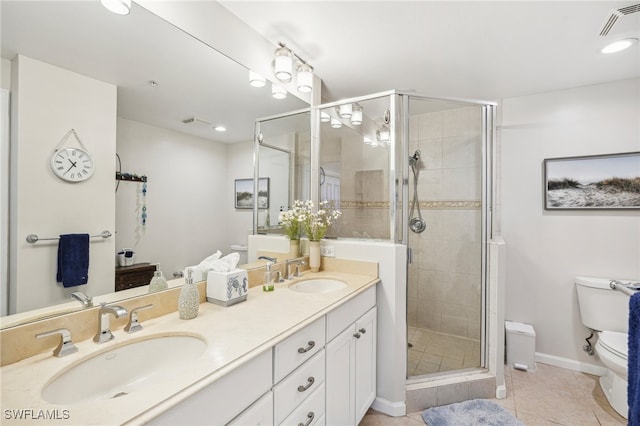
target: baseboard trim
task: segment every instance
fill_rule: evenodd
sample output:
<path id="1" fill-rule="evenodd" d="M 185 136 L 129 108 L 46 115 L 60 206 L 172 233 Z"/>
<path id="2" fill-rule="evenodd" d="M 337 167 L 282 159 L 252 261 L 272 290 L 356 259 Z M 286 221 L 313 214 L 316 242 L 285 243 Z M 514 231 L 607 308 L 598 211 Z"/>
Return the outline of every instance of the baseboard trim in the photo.
<path id="1" fill-rule="evenodd" d="M 400 402 L 395 402 L 389 401 L 383 398 L 376 397 L 373 402 L 374 403 L 370 406 L 375 410 L 394 417 L 398 417 L 406 415 L 406 405 L 404 401 Z"/>
<path id="2" fill-rule="evenodd" d="M 496 399 L 505 399 L 507 396 L 507 390 L 506 385 L 496 386 Z"/>
<path id="3" fill-rule="evenodd" d="M 538 362 L 562 368 L 585 373 L 600 376 L 606 375 L 607 369 L 603 366 L 587 363 L 552 355 L 536 352 L 535 357 L 536 362 Z"/>

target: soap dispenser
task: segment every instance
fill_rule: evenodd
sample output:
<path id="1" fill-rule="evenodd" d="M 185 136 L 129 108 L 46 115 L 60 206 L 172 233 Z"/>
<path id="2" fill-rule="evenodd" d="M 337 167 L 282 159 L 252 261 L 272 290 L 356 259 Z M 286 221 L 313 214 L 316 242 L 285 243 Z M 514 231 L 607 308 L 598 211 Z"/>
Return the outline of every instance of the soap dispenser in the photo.
<path id="1" fill-rule="evenodd" d="M 187 276 L 185 279 L 185 283 L 182 288 L 179 297 L 178 301 L 179 319 L 192 319 L 198 316 L 199 302 L 199 293 L 197 287 L 193 282 L 192 273 L 192 268 L 187 268 Z"/>
<path id="2" fill-rule="evenodd" d="M 167 289 L 168 288 L 168 284 L 162 273 L 160 269 L 160 264 L 156 264 L 156 269 L 154 275 L 149 284 L 148 293 L 152 293 Z"/>

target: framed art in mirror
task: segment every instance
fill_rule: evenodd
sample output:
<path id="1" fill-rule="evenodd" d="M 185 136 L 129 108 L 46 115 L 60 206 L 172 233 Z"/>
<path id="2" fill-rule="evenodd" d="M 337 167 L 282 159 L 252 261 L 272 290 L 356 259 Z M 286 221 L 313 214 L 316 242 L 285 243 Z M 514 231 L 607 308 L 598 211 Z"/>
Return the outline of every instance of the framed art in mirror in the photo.
<path id="1" fill-rule="evenodd" d="M 236 179 L 234 192 L 235 206 L 236 209 L 253 209 L 254 203 L 254 186 L 253 179 L 249 178 L 247 179 Z M 259 178 L 258 187 L 258 192 L 257 201 L 259 209 L 265 209 L 269 208 L 269 190 L 270 178 Z"/>
<path id="2" fill-rule="evenodd" d="M 544 209 L 549 210 L 601 209 L 640 209 L 640 152 L 572 157 L 545 159 L 543 163 L 544 173 Z"/>

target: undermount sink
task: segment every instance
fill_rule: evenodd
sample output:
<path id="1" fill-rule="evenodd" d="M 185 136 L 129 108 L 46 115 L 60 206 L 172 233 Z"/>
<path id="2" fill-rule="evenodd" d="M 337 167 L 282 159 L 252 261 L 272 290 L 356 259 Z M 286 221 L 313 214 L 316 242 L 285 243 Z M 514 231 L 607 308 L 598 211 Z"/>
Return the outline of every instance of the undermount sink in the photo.
<path id="1" fill-rule="evenodd" d="M 289 289 L 302 293 L 327 293 L 343 289 L 347 287 L 346 283 L 340 280 L 324 278 L 319 278 L 315 279 L 311 279 L 298 282 L 289 286 Z"/>
<path id="2" fill-rule="evenodd" d="M 198 337 L 187 335 L 164 335 L 143 340 L 139 340 L 102 352 L 75 365 L 64 371 L 45 386 L 42 392 L 43 399 L 53 404 L 74 404 L 88 401 L 120 397 L 150 385 L 165 377 L 168 373 L 174 373 L 200 356 L 206 349 L 206 342 Z"/>

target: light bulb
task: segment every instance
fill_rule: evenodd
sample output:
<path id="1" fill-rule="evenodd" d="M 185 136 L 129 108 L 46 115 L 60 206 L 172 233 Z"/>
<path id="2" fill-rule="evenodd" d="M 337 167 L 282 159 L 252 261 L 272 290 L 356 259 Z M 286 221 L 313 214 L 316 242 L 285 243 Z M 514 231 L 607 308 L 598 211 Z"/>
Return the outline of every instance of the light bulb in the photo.
<path id="1" fill-rule="evenodd" d="M 321 112 L 320 115 L 320 120 L 323 124 L 324 123 L 330 122 L 331 118 L 329 114 L 325 112 Z"/>
<path id="2" fill-rule="evenodd" d="M 297 90 L 303 93 L 308 93 L 312 91 L 313 87 L 313 69 L 309 65 L 305 64 L 301 64 L 297 70 Z"/>
<path id="3" fill-rule="evenodd" d="M 275 51 L 274 70 L 274 74 L 277 79 L 282 82 L 287 82 L 291 81 L 292 77 L 293 67 L 293 59 L 291 55 L 291 51 L 285 47 L 281 47 Z"/>
<path id="4" fill-rule="evenodd" d="M 264 87 L 266 84 L 266 79 L 257 73 L 254 72 L 250 70 L 249 73 L 249 84 L 254 87 Z"/>
<path id="5" fill-rule="evenodd" d="M 350 118 L 352 114 L 352 108 L 353 108 L 352 104 L 344 104 L 339 106 L 339 110 L 338 112 L 340 117 L 343 118 Z"/>
<path id="6" fill-rule="evenodd" d="M 276 99 L 285 99 L 287 95 L 287 93 L 285 89 L 281 87 L 274 84 L 272 84 L 272 96 Z"/>
<path id="7" fill-rule="evenodd" d="M 330 120 L 332 129 L 333 128 L 340 128 L 342 127 L 342 123 L 337 119 L 335 118 L 331 118 Z"/>

